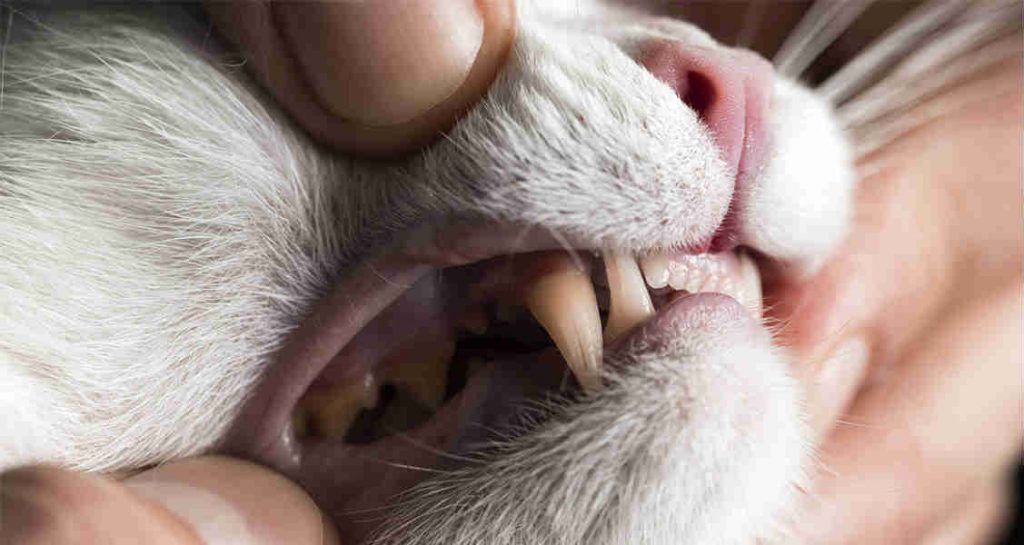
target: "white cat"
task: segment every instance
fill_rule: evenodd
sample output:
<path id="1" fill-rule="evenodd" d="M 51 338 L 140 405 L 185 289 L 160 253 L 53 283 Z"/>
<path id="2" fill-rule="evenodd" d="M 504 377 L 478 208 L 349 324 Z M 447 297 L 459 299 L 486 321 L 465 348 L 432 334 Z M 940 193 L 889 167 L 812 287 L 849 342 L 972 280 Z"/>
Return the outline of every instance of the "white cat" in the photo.
<path id="1" fill-rule="evenodd" d="M 519 29 L 508 64 L 488 93 L 443 139 L 402 161 L 386 163 L 342 157 L 311 143 L 197 26 L 160 23 L 173 8 L 136 8 L 128 12 L 16 13 L 5 37 L 0 105 L 0 468 L 46 461 L 93 472 L 136 468 L 208 451 L 227 451 L 271 465 L 305 486 L 349 539 L 384 543 L 747 544 L 779 534 L 808 459 L 799 389 L 760 318 L 760 286 L 749 255 L 793 275 L 811 271 L 840 241 L 848 228 L 854 179 L 851 153 L 827 102 L 745 53 L 723 47 L 692 25 L 579 2 L 522 6 Z M 295 422 L 350 424 L 387 381 L 423 403 L 443 389 L 448 359 L 465 359 L 463 323 L 501 299 L 503 307 L 529 307 L 552 335 L 587 394 L 562 386 L 565 365 L 552 349 L 529 355 L 490 351 L 487 364 L 429 419 L 403 432 L 363 443 L 317 437 Z M 634 319 L 603 348 L 594 298 L 611 298 L 611 322 L 629 308 L 658 312 L 633 330 Z M 292 414 L 313 381 L 332 384 L 316 415 Z M 595 272 L 597 296 L 587 275 L 573 274 L 579 264 Z M 671 295 L 681 288 L 732 295 Z M 564 247 L 573 253 L 518 255 Z M 480 332 L 476 346 L 496 339 Z"/>

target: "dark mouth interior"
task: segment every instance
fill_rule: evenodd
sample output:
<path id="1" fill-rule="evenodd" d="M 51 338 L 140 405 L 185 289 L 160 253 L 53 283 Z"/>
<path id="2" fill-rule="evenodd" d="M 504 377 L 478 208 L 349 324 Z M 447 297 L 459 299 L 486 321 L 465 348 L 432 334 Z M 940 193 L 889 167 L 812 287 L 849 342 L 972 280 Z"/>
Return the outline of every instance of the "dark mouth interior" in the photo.
<path id="1" fill-rule="evenodd" d="M 386 380 L 380 382 L 375 406 L 360 410 L 340 441 L 353 445 L 368 445 L 399 433 L 409 432 L 423 425 L 463 390 L 468 382 L 487 365 L 556 348 L 548 334 L 521 302 L 509 297 L 520 271 L 512 272 L 519 254 L 512 254 L 468 265 L 440 269 L 431 277 L 420 281 L 436 283 L 440 308 L 435 315 L 423 320 L 410 319 L 403 327 L 413 330 L 424 326 L 426 319 L 444 323 L 443 327 L 454 338 L 455 347 L 446 367 L 444 393 L 440 403 L 435 406 L 425 403 L 401 384 Z M 595 277 L 595 289 L 598 295 L 602 320 L 607 318 L 608 289 Z M 563 370 L 565 377 L 563 395 L 572 395 L 577 386 L 566 366 Z M 307 430 L 299 440 L 334 440 L 317 433 L 314 427 L 302 426 Z M 592 266 L 593 257 L 581 254 L 580 259 L 592 270 L 601 271 L 600 267 Z M 401 349 L 396 345 L 391 352 L 397 352 Z"/>
<path id="2" fill-rule="evenodd" d="M 373 356 L 364 357 L 365 368 L 375 376 L 373 401 L 355 410 L 344 426 L 337 426 L 324 434 L 323 426 L 295 425 L 299 441 L 330 441 L 351 445 L 366 446 L 401 433 L 410 433 L 423 426 L 457 397 L 480 371 L 488 366 L 526 357 L 537 359 L 545 352 L 557 353 L 557 348 L 547 332 L 518 297 L 517 287 L 539 272 L 529 269 L 537 253 L 505 255 L 471 264 L 438 269 L 412 286 L 405 295 L 373 320 L 384 320 L 389 325 L 375 330 L 372 323 L 353 340 L 356 345 L 368 338 L 376 351 Z M 573 259 L 590 274 L 603 330 L 607 322 L 610 303 L 610 294 L 602 258 L 592 252 L 578 252 Z M 438 373 L 439 358 L 431 353 L 437 337 L 452 345 L 451 352 L 443 352 L 443 388 L 427 400 L 406 382 L 411 375 Z M 572 397 L 580 392 L 579 386 L 563 359 L 555 358 L 561 362 L 558 371 L 563 378 L 557 395 Z M 655 289 L 647 288 L 655 310 L 688 292 L 667 287 Z M 341 356 L 328 366 L 310 388 L 315 389 L 322 378 L 336 373 L 351 363 Z M 398 380 L 389 380 L 389 368 L 402 367 Z M 417 346 L 426 346 L 426 352 L 418 350 Z"/>
<path id="3" fill-rule="evenodd" d="M 485 332 L 480 333 L 464 330 L 458 330 L 454 353 L 447 366 L 444 396 L 441 407 L 448 403 L 465 388 L 467 382 L 489 362 L 505 360 L 515 356 L 534 354 L 554 346 L 547 334 L 524 308 L 503 307 L 501 316 L 497 310 L 498 304 L 493 301 L 483 305 L 490 324 Z M 357 445 L 368 444 L 415 428 L 426 423 L 440 407 L 434 408 L 423 403 L 401 386 L 386 381 L 381 387 L 378 404 L 372 408 L 361 410 L 344 438 L 344 442 Z"/>

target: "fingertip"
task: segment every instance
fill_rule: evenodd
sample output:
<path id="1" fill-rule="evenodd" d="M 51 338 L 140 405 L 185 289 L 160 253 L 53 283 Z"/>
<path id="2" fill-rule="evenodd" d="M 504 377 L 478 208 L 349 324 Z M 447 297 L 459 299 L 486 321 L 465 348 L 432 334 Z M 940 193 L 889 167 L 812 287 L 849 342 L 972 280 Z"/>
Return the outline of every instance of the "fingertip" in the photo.
<path id="1" fill-rule="evenodd" d="M 113 544 L 146 543 L 150 545 L 199 545 L 198 537 L 189 527 L 165 510 L 147 501 L 141 501 L 132 493 L 106 477 L 45 466 L 31 466 L 12 470 L 0 475 L 0 543 L 25 545 L 59 543 L 104 543 Z"/>
<path id="2" fill-rule="evenodd" d="M 502 66 L 515 33 L 515 10 L 511 0 L 461 0 L 457 2 L 414 0 L 404 3 L 276 4 L 272 2 L 207 3 L 207 12 L 224 35 L 241 48 L 255 74 L 284 107 L 315 139 L 343 151 L 378 156 L 408 152 L 427 144 L 449 127 L 484 94 Z"/>
<path id="3" fill-rule="evenodd" d="M 134 476 L 123 482 L 133 491 L 160 504 L 186 523 L 208 544 L 266 545 L 284 543 L 299 545 L 339 545 L 340 541 L 333 525 L 299 486 L 262 466 L 236 459 L 214 456 L 206 456 L 171 463 Z"/>
<path id="4" fill-rule="evenodd" d="M 384 127 L 408 122 L 447 99 L 465 80 L 481 46 L 483 37 L 483 19 L 474 0 L 413 0 L 404 2 L 367 2 L 272 4 L 272 11 L 286 46 L 295 58 L 313 93 L 322 106 L 333 115 L 362 125 Z"/>

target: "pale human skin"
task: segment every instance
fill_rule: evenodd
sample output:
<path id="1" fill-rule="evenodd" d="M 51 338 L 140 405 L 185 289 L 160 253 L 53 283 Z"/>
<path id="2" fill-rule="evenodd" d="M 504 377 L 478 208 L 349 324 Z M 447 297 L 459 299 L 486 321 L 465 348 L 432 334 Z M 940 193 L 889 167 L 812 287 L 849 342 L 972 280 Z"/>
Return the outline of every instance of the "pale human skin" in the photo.
<path id="1" fill-rule="evenodd" d="M 821 440 L 822 469 L 800 520 L 808 543 L 981 543 L 1005 510 L 1005 470 L 1019 454 L 1022 424 L 1019 381 L 1021 314 L 1021 76 L 1019 63 L 1009 63 L 952 90 L 940 99 L 958 103 L 958 108 L 886 148 L 875 159 L 883 168 L 862 180 L 854 235 L 817 276 L 789 288 L 808 295 L 829 294 L 819 313 L 804 313 L 805 320 L 839 322 L 850 335 L 864 334 L 872 353 L 868 367 L 826 371 L 817 362 L 843 339 L 812 337 L 802 323 L 790 323 L 782 333 L 802 357 L 797 373 L 809 388 L 811 418 Z M 99 542 L 197 542 L 189 524 L 138 494 L 104 479 L 37 467 L 8 472 L 1 488 L 6 512 L 3 540 L 48 543 L 63 532 L 90 527 Z M 389 103 L 395 110 L 375 111 L 370 128 L 362 123 L 310 126 L 336 117 L 302 114 L 309 97 L 293 89 L 275 88 L 273 56 L 262 74 L 277 98 L 314 134 L 342 150 L 380 154 L 410 149 L 444 127 L 481 92 L 500 63 L 501 44 L 508 40 L 514 26 L 502 2 L 485 5 L 483 44 L 470 69 L 439 53 L 438 66 L 454 67 L 418 92 L 409 91 Z M 250 518 L 266 522 L 264 542 L 319 543 L 333 538 L 299 488 L 249 464 L 207 458 L 171 464 L 127 481 L 158 477 L 192 484 L 221 496 Z M 304 64 L 325 62 L 332 53 L 312 43 L 292 54 L 312 56 Z M 142 513 L 133 527 L 96 523 L 105 517 L 124 524 L 126 508 Z M 392 89 L 384 76 L 373 93 Z M 281 525 L 260 516 L 268 512 L 280 515 Z M 351 147 L 356 140 L 375 143 L 369 148 Z M 238 479 L 224 479 L 222 471 L 238 471 Z M 259 503 L 239 502 L 240 497 L 260 499 Z M 423 50 L 408 51 L 423 62 Z M 374 19 L 381 25 L 408 23 Z M 330 89 L 331 81 L 311 82 Z M 250 486 L 247 495 L 233 492 Z"/>

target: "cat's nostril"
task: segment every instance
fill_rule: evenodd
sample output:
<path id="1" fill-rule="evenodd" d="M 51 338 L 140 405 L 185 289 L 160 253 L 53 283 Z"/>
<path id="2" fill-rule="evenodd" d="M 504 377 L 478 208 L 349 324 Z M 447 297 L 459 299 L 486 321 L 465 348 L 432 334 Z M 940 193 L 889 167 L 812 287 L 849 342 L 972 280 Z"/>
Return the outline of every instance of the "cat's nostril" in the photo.
<path id="1" fill-rule="evenodd" d="M 712 83 L 699 72 L 691 71 L 686 73 L 685 78 L 681 87 L 676 89 L 677 96 L 703 119 L 706 113 L 715 100 L 715 91 Z"/>
<path id="2" fill-rule="evenodd" d="M 653 40 L 640 48 L 638 60 L 650 73 L 674 90 L 681 100 L 695 112 L 711 131 L 727 163 L 740 173 L 744 170 L 741 162 L 749 133 L 748 126 L 762 124 L 769 106 L 773 84 L 773 71 L 768 62 L 754 54 L 743 50 L 727 49 L 711 49 L 674 40 Z"/>

